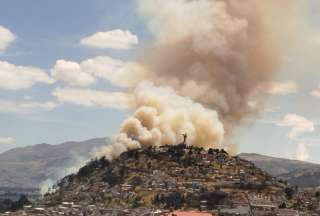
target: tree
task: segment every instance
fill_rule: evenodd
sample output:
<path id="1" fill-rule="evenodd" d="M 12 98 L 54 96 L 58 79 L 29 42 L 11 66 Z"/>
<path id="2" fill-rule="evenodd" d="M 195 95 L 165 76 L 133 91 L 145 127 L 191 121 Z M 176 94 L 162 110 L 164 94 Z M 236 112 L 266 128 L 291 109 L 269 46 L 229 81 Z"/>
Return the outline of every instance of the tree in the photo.
<path id="1" fill-rule="evenodd" d="M 213 155 L 214 153 L 214 151 L 211 147 L 208 151 L 208 154 Z"/>
<path id="2" fill-rule="evenodd" d="M 228 153 L 223 149 L 221 149 L 220 152 L 226 155 L 228 155 Z"/>
<path id="3" fill-rule="evenodd" d="M 25 195 L 21 194 L 23 195 L 20 195 L 20 197 L 18 201 L 14 202 L 11 203 L 11 206 L 9 210 L 12 211 L 16 211 L 22 209 L 24 205 L 30 204 L 30 202 Z"/>
<path id="4" fill-rule="evenodd" d="M 288 199 L 292 199 L 294 194 L 294 190 L 290 187 L 286 187 L 284 191 L 286 194 Z"/>
<path id="5" fill-rule="evenodd" d="M 107 160 L 105 156 L 104 156 L 100 158 L 99 162 L 101 167 L 104 168 L 109 166 L 110 164 L 109 160 Z"/>
<path id="6" fill-rule="evenodd" d="M 228 194 L 222 191 L 212 191 L 210 192 L 205 192 L 200 195 L 200 200 L 206 200 L 208 202 L 208 206 L 210 209 L 214 209 L 217 205 L 221 205 L 222 204 L 227 200 Z"/>
<path id="7" fill-rule="evenodd" d="M 89 175 L 95 171 L 99 166 L 99 164 L 100 164 L 98 160 L 92 160 L 83 167 L 79 169 L 78 174 L 79 177 L 85 177 Z"/>
<path id="8" fill-rule="evenodd" d="M 165 198 L 166 206 L 167 207 L 169 208 L 172 207 L 176 209 L 178 209 L 182 205 L 184 198 L 183 200 L 183 195 L 178 192 L 175 192 L 171 193 Z"/>
<path id="9" fill-rule="evenodd" d="M 132 204 L 132 208 L 139 208 L 140 207 L 139 200 L 137 197 L 136 200 L 135 198 Z"/>
<path id="10" fill-rule="evenodd" d="M 103 177 L 103 181 L 106 182 L 112 187 L 119 183 L 120 179 L 120 176 L 116 173 L 111 170 L 107 170 L 104 175 Z"/>
<path id="11" fill-rule="evenodd" d="M 285 209 L 287 206 L 285 202 L 283 202 L 283 203 L 279 205 L 280 210 L 281 209 Z"/>
<path id="12" fill-rule="evenodd" d="M 142 180 L 140 176 L 135 176 L 131 178 L 129 182 L 129 184 L 131 184 L 133 186 L 137 186 L 141 185 L 143 181 Z"/>

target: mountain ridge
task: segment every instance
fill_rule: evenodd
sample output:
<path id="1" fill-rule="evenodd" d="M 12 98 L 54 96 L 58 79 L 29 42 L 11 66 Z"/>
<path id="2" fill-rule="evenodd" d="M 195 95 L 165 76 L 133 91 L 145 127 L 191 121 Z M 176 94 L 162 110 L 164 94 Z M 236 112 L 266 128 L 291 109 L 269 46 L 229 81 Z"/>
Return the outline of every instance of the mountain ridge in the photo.
<path id="1" fill-rule="evenodd" d="M 57 180 L 70 172 L 66 169 L 73 169 L 80 168 L 90 157 L 90 153 L 94 148 L 104 146 L 111 142 L 109 138 L 96 138 L 78 142 L 77 141 L 65 142 L 60 144 L 54 145 L 43 143 L 31 146 L 14 148 L 0 154 L 0 186 L 7 187 L 39 187 L 42 182 L 50 179 L 53 181 Z"/>
<path id="2" fill-rule="evenodd" d="M 46 143 L 42 143 L 31 146 L 14 148 L 0 154 L 0 186 L 7 187 L 40 187 L 41 183 L 49 179 L 53 182 L 79 168 L 90 158 L 90 152 L 95 148 L 110 144 L 112 140 L 104 138 L 96 138 L 83 141 L 70 141 L 55 145 Z M 315 180 L 314 176 L 318 176 L 320 172 L 320 164 L 287 159 L 253 153 L 242 153 L 237 156 L 243 159 L 253 162 L 256 166 L 272 175 L 285 180 L 292 184 L 297 184 L 300 186 L 320 186 L 320 181 Z M 306 179 L 311 178 L 309 183 Z M 304 181 L 301 180 L 303 175 Z"/>
<path id="3" fill-rule="evenodd" d="M 246 160 L 253 162 L 256 166 L 265 171 L 279 178 L 286 181 L 292 185 L 296 185 L 302 187 L 320 187 L 320 164 L 313 163 L 295 160 L 280 158 L 269 156 L 253 153 L 243 153 L 238 155 L 240 157 Z"/>

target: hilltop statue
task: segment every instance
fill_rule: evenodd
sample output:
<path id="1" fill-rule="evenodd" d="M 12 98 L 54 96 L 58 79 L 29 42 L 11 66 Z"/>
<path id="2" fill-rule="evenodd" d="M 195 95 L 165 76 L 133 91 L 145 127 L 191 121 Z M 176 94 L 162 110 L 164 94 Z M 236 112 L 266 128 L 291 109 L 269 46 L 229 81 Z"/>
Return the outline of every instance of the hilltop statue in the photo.
<path id="1" fill-rule="evenodd" d="M 183 135 L 182 133 L 183 139 L 183 144 L 186 144 L 187 138 L 187 134 L 185 132 Z"/>

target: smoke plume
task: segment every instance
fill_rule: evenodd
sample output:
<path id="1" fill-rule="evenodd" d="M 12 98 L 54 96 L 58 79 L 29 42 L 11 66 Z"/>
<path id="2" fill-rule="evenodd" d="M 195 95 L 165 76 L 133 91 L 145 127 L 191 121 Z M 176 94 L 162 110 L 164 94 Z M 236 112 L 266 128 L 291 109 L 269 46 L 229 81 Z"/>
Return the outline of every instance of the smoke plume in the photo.
<path id="1" fill-rule="evenodd" d="M 224 134 L 224 129 L 222 124 L 218 118 L 218 114 L 212 110 L 204 108 L 201 104 L 193 102 L 191 99 L 177 95 L 172 88 L 166 87 L 157 87 L 148 82 L 142 82 L 134 91 L 132 101 L 132 107 L 135 111 L 133 115 L 124 121 L 120 129 L 120 133 L 114 136 L 114 145 L 106 147 L 98 151 L 98 156 L 108 155 L 111 159 L 116 157 L 124 151 L 131 149 L 139 148 L 143 146 L 149 146 L 174 145 L 182 142 L 181 133 L 188 133 L 188 144 L 200 147 L 208 148 L 216 146 L 221 147 Z"/>
<path id="2" fill-rule="evenodd" d="M 186 131 L 189 136 L 188 143 L 206 148 L 215 147 L 231 149 L 230 138 L 235 128 L 247 118 L 252 117 L 258 114 L 263 104 L 264 95 L 261 90 L 269 86 L 276 72 L 280 62 L 279 38 L 283 31 L 278 28 L 280 24 L 286 20 L 281 18 L 283 11 L 276 10 L 276 5 L 281 4 L 282 8 L 290 9 L 293 1 L 281 1 L 233 0 L 137 0 L 138 13 L 144 18 L 151 32 L 154 36 L 154 41 L 146 46 L 140 53 L 138 62 L 144 67 L 140 81 L 148 80 L 154 84 L 142 83 L 134 90 L 132 102 L 130 106 L 134 112 L 133 116 L 129 118 L 122 124 L 120 132 L 114 139 L 115 144 L 102 150 L 98 154 L 110 155 L 111 159 L 127 149 L 138 148 L 142 146 L 154 145 L 175 144 L 181 142 L 181 133 Z"/>
<path id="3" fill-rule="evenodd" d="M 180 94 L 191 98 L 209 108 L 217 110 L 228 134 L 245 118 L 251 115 L 255 115 L 263 101 L 258 92 L 260 88 L 272 80 L 279 62 L 279 51 L 264 18 L 266 11 L 262 1 L 248 0 L 241 1 L 229 0 L 220 1 L 206 0 L 189 1 L 185 0 L 163 1 L 157 0 L 153 1 L 139 0 L 139 10 L 147 19 L 151 30 L 155 35 L 157 42 L 149 47 L 146 51 L 142 61 L 149 71 L 148 78 L 158 85 L 168 85 L 174 88 Z M 256 105 L 252 107 L 252 100 Z"/>

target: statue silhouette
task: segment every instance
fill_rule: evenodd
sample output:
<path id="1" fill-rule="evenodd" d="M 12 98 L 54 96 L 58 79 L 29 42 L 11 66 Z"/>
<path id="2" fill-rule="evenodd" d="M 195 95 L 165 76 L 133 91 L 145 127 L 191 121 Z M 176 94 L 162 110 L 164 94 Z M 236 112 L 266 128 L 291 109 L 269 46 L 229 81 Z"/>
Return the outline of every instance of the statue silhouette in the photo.
<path id="1" fill-rule="evenodd" d="M 183 139 L 183 144 L 186 144 L 187 138 L 187 134 L 185 132 L 183 135 L 182 133 Z"/>

